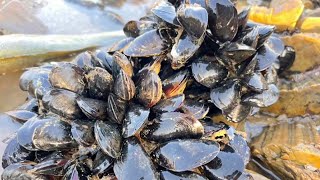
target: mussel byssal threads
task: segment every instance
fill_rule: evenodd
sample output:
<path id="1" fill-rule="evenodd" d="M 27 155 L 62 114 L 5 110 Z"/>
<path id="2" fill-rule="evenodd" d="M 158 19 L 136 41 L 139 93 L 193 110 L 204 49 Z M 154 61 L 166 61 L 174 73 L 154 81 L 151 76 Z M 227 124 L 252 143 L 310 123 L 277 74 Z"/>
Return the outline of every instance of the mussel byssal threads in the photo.
<path id="1" fill-rule="evenodd" d="M 210 109 L 214 108 L 230 121 L 238 122 L 257 112 L 260 107 L 266 107 L 275 103 L 279 97 L 277 85 L 278 74 L 291 66 L 295 57 L 295 49 L 284 45 L 279 36 L 273 35 L 274 27 L 248 23 L 249 8 L 239 13 L 234 5 L 235 1 L 225 0 L 158 0 L 149 14 L 138 21 L 130 21 L 122 28 L 127 38 L 113 45 L 108 49 L 100 49 L 93 52 L 83 52 L 70 62 L 60 62 L 29 69 L 21 76 L 20 83 L 21 89 L 29 92 L 28 101 L 23 109 L 7 112 L 11 117 L 23 124 L 16 134 L 10 139 L 2 159 L 3 172 L 2 179 L 10 180 L 23 179 L 39 179 L 43 180 L 56 179 L 71 180 L 86 179 L 103 179 L 136 180 L 147 179 L 236 179 L 240 177 L 251 178 L 243 169 L 250 159 L 250 152 L 247 143 L 243 137 L 235 133 L 233 128 L 223 123 L 213 123 L 209 116 Z"/>

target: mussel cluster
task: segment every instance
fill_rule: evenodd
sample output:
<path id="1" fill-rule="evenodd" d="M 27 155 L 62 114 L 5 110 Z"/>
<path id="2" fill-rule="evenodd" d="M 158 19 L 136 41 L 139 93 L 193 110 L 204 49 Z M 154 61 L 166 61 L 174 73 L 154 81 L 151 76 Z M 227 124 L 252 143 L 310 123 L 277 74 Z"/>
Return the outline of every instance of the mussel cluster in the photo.
<path id="1" fill-rule="evenodd" d="M 292 48 L 284 45 L 278 36 L 272 35 L 275 27 L 258 24 L 247 23 L 249 8 L 238 14 L 233 1 L 225 0 L 199 0 L 171 1 L 159 0 L 149 14 L 137 21 L 129 21 L 124 28 L 127 38 L 115 44 L 108 50 L 104 49 L 81 53 L 71 62 L 60 62 L 29 69 L 20 77 L 20 88 L 29 92 L 29 100 L 19 109 L 6 113 L 24 124 L 10 140 L 3 156 L 3 179 L 118 179 L 122 180 L 133 179 L 251 179 L 244 169 L 249 160 L 250 152 L 245 139 L 224 123 L 214 123 L 207 113 L 222 113 L 229 121 L 238 122 L 255 113 L 262 107 L 268 106 L 276 102 L 279 96 L 277 85 L 277 73 L 286 69 L 292 64 L 295 54 Z"/>

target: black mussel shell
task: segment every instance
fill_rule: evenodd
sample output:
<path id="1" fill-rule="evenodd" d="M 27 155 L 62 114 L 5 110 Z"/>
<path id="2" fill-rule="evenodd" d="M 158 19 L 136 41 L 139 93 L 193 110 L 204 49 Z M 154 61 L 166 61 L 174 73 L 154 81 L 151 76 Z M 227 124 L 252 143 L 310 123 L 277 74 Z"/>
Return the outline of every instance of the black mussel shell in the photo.
<path id="1" fill-rule="evenodd" d="M 52 69 L 50 75 L 49 74 L 49 79 L 53 87 L 64 89 L 74 92 L 78 94 L 82 94 L 85 93 L 85 86 L 84 77 L 85 73 L 84 70 L 77 66 L 73 64 L 69 63 L 62 63 Z"/>
<path id="2" fill-rule="evenodd" d="M 84 163 L 80 162 L 76 162 L 76 163 L 71 165 L 68 167 L 66 172 L 62 179 L 65 180 L 89 180 L 91 175 L 91 171 L 89 167 Z"/>
<path id="3" fill-rule="evenodd" d="M 119 74 L 121 69 L 131 78 L 133 75 L 133 68 L 131 63 L 127 57 L 123 54 L 118 52 L 115 52 L 113 55 L 112 73 L 112 74 L 115 79 Z"/>
<path id="4" fill-rule="evenodd" d="M 244 170 L 244 162 L 240 155 L 236 153 L 234 149 L 227 145 L 226 145 L 212 161 L 204 166 L 205 173 L 208 178 L 211 179 L 238 179 Z"/>
<path id="5" fill-rule="evenodd" d="M 77 55 L 71 62 L 72 63 L 79 67 L 80 68 L 90 67 L 94 67 L 94 64 L 92 62 L 92 58 L 91 54 L 87 51 L 85 52 L 83 52 Z"/>
<path id="6" fill-rule="evenodd" d="M 137 104 L 131 104 L 128 110 L 127 111 L 123 124 L 123 129 L 122 134 L 124 138 L 127 138 L 135 135 L 141 130 L 148 120 L 149 115 L 150 113 L 150 109 L 144 107 Z"/>
<path id="7" fill-rule="evenodd" d="M 242 31 L 245 27 L 247 23 L 250 11 L 250 10 L 249 6 L 248 8 L 246 8 L 241 12 L 238 14 L 238 31 Z"/>
<path id="8" fill-rule="evenodd" d="M 21 161 L 26 161 L 30 160 L 31 161 L 35 158 L 35 154 L 34 151 L 29 151 L 23 147 L 19 144 L 16 137 L 14 137 L 14 138 L 10 140 L 6 147 L 2 156 L 2 168 L 6 168 L 8 166 L 12 164 L 17 163 Z"/>
<path id="9" fill-rule="evenodd" d="M 229 144 L 235 151 L 237 153 L 241 156 L 244 161 L 245 165 L 246 164 L 249 162 L 250 158 L 250 149 L 247 142 L 241 135 L 235 134 L 234 138 L 229 142 Z"/>
<path id="10" fill-rule="evenodd" d="M 241 77 L 245 77 L 244 78 L 248 75 L 250 75 L 254 73 L 256 70 L 257 60 L 256 56 L 257 56 L 256 54 L 255 57 L 254 57 L 249 61 L 245 61 L 241 63 L 237 66 L 237 75 Z"/>
<path id="11" fill-rule="evenodd" d="M 186 87 L 187 82 L 189 77 L 189 71 L 187 70 L 181 70 L 173 74 L 164 80 L 163 79 L 162 86 L 163 92 L 165 93 L 166 97 L 170 97 L 178 95 L 183 93 Z"/>
<path id="12" fill-rule="evenodd" d="M 209 111 L 209 107 L 206 103 L 198 101 L 191 99 L 185 99 L 183 103 L 183 105 L 181 109 L 185 112 L 183 113 L 190 113 L 197 119 L 202 119 L 207 115 Z"/>
<path id="13" fill-rule="evenodd" d="M 240 99 L 237 99 L 237 101 L 233 103 L 229 106 L 223 109 L 222 108 L 222 113 L 229 121 L 236 122 L 236 123 L 241 121 L 248 117 L 252 111 L 252 107 L 250 105 L 246 104 L 240 102 Z"/>
<path id="14" fill-rule="evenodd" d="M 152 70 L 147 70 L 147 69 L 142 72 L 139 73 L 139 79 L 137 80 L 136 93 L 137 91 L 136 96 L 137 100 L 145 106 L 147 107 L 151 107 L 155 105 L 161 99 L 162 93 L 162 85 L 160 77 Z"/>
<path id="15" fill-rule="evenodd" d="M 283 42 L 280 38 L 281 37 L 279 37 L 275 35 L 271 35 L 266 41 L 265 43 L 276 53 L 280 55 L 281 55 L 285 48 L 285 46 Z"/>
<path id="16" fill-rule="evenodd" d="M 108 117 L 114 122 L 120 124 L 122 124 L 122 122 L 124 118 L 127 106 L 127 102 L 119 98 L 115 95 L 112 93 L 110 93 L 108 97 L 108 102 L 107 100 L 108 105 L 107 110 Z"/>
<path id="17" fill-rule="evenodd" d="M 204 39 L 204 37 L 202 37 L 199 39 L 194 39 L 185 31 L 184 31 L 179 34 L 181 35 L 177 37 L 178 39 L 176 43 L 173 46 L 171 50 L 170 54 L 172 57 L 171 63 L 171 67 L 174 69 L 179 69 L 184 66 L 187 62 L 195 53 L 199 48 Z"/>
<path id="18" fill-rule="evenodd" d="M 177 19 L 187 33 L 191 36 L 196 39 L 200 39 L 204 34 L 207 28 L 208 22 L 208 14 L 205 8 L 202 7 L 198 5 L 188 4 L 182 4 L 177 10 Z"/>
<path id="19" fill-rule="evenodd" d="M 207 180 L 207 178 L 199 174 L 191 172 L 178 172 L 180 173 L 175 172 L 165 171 L 161 171 L 160 174 L 161 179 L 164 180 Z"/>
<path id="20" fill-rule="evenodd" d="M 124 32 L 127 37 L 131 37 L 135 38 L 149 31 L 157 28 L 157 24 L 155 22 L 151 21 L 135 21 L 133 20 L 126 23 L 123 29 Z"/>
<path id="21" fill-rule="evenodd" d="M 73 137 L 77 142 L 79 145 L 86 146 L 90 146 L 95 142 L 94 131 L 94 123 L 93 121 L 83 120 L 73 120 L 71 124 L 71 132 Z"/>
<path id="22" fill-rule="evenodd" d="M 264 77 L 260 72 L 257 72 L 250 75 L 244 77 L 243 81 L 242 81 L 245 85 L 247 87 L 254 91 L 258 92 L 262 92 L 262 91 L 267 89 L 268 87 L 267 81 L 266 81 Z"/>
<path id="23" fill-rule="evenodd" d="M 158 1 L 156 5 L 151 9 L 151 12 L 156 16 L 163 21 L 172 25 L 179 26 L 179 24 L 176 19 L 177 18 L 176 11 L 175 7 L 169 2 L 165 0 L 160 0 L 162 1 Z"/>
<path id="24" fill-rule="evenodd" d="M 12 118 L 16 120 L 21 122 L 25 122 L 34 117 L 39 116 L 34 112 L 26 110 L 20 110 L 18 109 L 16 110 L 4 112 Z"/>
<path id="25" fill-rule="evenodd" d="M 58 117 L 52 117 L 47 117 L 46 118 L 40 125 L 35 128 L 33 133 L 32 136 L 32 141 L 35 147 L 40 150 L 47 151 L 70 149 L 77 147 L 77 143 L 76 142 L 73 138 L 71 132 L 71 126 L 65 122 L 60 120 Z M 18 135 L 18 142 L 19 140 L 20 139 Z"/>
<path id="26" fill-rule="evenodd" d="M 253 48 L 244 44 L 241 44 L 234 42 L 227 44 L 220 49 L 219 50 L 220 55 L 222 58 L 223 59 L 228 58 L 224 61 L 232 61 L 236 64 L 240 63 L 245 60 L 246 60 L 252 56 L 256 53 L 256 50 Z M 230 62 L 225 62 L 225 64 L 233 64 Z"/>
<path id="27" fill-rule="evenodd" d="M 113 78 L 111 74 L 107 71 L 106 70 L 99 67 L 95 67 L 95 68 L 91 70 L 85 75 L 87 83 L 88 89 L 88 93 L 91 98 L 102 99 L 107 99 L 109 93 L 112 92 L 113 88 Z"/>
<path id="28" fill-rule="evenodd" d="M 77 104 L 76 99 L 79 96 L 75 93 L 70 91 L 59 89 L 53 89 L 44 96 L 42 100 L 43 102 L 43 106 L 48 110 L 63 117 L 70 118 L 70 119 L 79 118 L 83 117 L 83 114 L 81 110 Z"/>
<path id="29" fill-rule="evenodd" d="M 296 54 L 294 49 L 290 46 L 285 46 L 285 48 L 281 55 L 279 57 L 280 68 L 279 71 L 280 73 L 284 71 L 289 69 L 293 64 L 295 59 Z"/>
<path id="30" fill-rule="evenodd" d="M 28 87 L 30 82 L 34 79 L 38 78 L 39 77 L 47 78 L 49 76 L 50 70 L 48 69 L 43 68 L 39 67 L 34 67 L 36 68 L 31 68 L 26 71 L 20 76 L 19 83 L 20 89 L 24 91 L 28 91 Z"/>
<path id="31" fill-rule="evenodd" d="M 30 164 L 28 160 L 28 162 L 21 162 L 13 164 L 12 164 L 4 169 L 2 175 L 1 174 L 1 179 L 6 180 L 14 179 L 15 180 L 30 179 L 45 180 L 49 180 L 49 178 L 43 175 L 41 175 L 30 173 L 30 172 L 33 168 L 33 162 L 30 162 Z"/>
<path id="32" fill-rule="evenodd" d="M 220 148 L 219 144 L 213 141 L 209 140 L 174 140 L 163 144 L 158 148 L 154 151 L 153 156 L 156 162 L 161 166 L 169 170 L 177 172 L 188 171 L 208 163 L 211 161 L 219 154 Z"/>
<path id="33" fill-rule="evenodd" d="M 201 122 L 204 127 L 204 135 L 202 138 L 202 139 L 206 139 L 213 140 L 217 142 L 225 141 L 226 137 L 229 142 L 229 134 L 234 133 L 230 130 L 228 133 L 229 126 L 223 123 L 216 123 L 211 120 L 213 119 L 203 119 L 205 120 L 201 120 Z"/>
<path id="34" fill-rule="evenodd" d="M 17 108 L 17 110 L 24 110 L 36 113 L 38 112 L 38 103 L 37 99 L 33 98 L 29 98 L 26 102 Z"/>
<path id="35" fill-rule="evenodd" d="M 227 77 L 228 73 L 227 69 L 218 62 L 214 56 L 201 56 L 203 57 L 196 58 L 193 62 L 191 67 L 193 75 L 196 81 L 205 86 L 209 88 L 213 88 L 215 86 Z"/>
<path id="36" fill-rule="evenodd" d="M 236 42 L 244 44 L 253 48 L 256 48 L 258 44 L 259 36 L 259 29 L 256 27 L 255 27 L 252 29 L 240 39 Z"/>
<path id="37" fill-rule="evenodd" d="M 118 96 L 120 98 L 124 100 L 129 100 L 133 98 L 135 94 L 136 89 L 135 86 L 134 82 L 132 80 L 129 75 L 125 74 L 127 73 L 121 69 L 115 80 L 114 84 L 114 88 L 113 90 L 114 94 Z"/>
<path id="38" fill-rule="evenodd" d="M 157 172 L 155 167 L 153 163 L 147 154 L 143 149 L 136 138 L 130 138 L 125 140 L 123 144 L 123 148 L 121 155 L 116 161 L 113 168 L 115 174 L 117 178 L 121 180 L 132 179 L 147 179 L 145 180 L 154 179 L 159 179 L 159 173 Z"/>
<path id="39" fill-rule="evenodd" d="M 52 86 L 49 81 L 49 77 L 46 75 L 41 75 L 43 76 L 39 76 L 33 79 L 29 82 L 28 89 L 29 95 L 36 98 L 37 99 L 42 99 L 43 96 L 52 89 Z"/>
<path id="40" fill-rule="evenodd" d="M 127 38 L 126 38 L 120 41 L 115 43 L 114 45 L 113 43 L 113 46 L 109 48 L 108 52 L 112 53 L 113 52 L 117 52 L 115 51 L 122 53 L 124 50 L 135 38 L 129 37 Z"/>
<path id="41" fill-rule="evenodd" d="M 220 109 L 223 109 L 233 104 L 234 104 L 235 101 L 240 98 L 240 93 L 241 87 L 237 80 L 230 80 L 226 82 L 222 86 L 215 88 L 211 90 L 210 97 L 212 101 L 215 105 L 217 107 Z"/>
<path id="42" fill-rule="evenodd" d="M 274 66 L 272 66 L 270 67 L 264 71 L 265 74 L 264 75 L 265 79 L 268 84 L 277 84 L 278 80 L 278 75 L 277 71 Z"/>
<path id="43" fill-rule="evenodd" d="M 103 174 L 110 169 L 112 164 L 113 164 L 114 160 L 114 159 L 108 156 L 101 151 L 98 151 L 95 158 L 93 162 L 92 173 L 95 174 Z"/>
<path id="44" fill-rule="evenodd" d="M 49 159 L 41 162 L 35 165 L 31 171 L 34 174 L 39 174 L 49 176 L 62 176 L 65 174 L 65 170 L 64 167 L 67 163 L 70 160 L 66 159 L 60 158 L 57 158 L 53 159 Z"/>
<path id="45" fill-rule="evenodd" d="M 272 50 L 267 44 L 265 44 L 258 50 L 256 58 L 257 60 L 257 64 L 256 68 L 258 71 L 262 71 L 268 68 L 277 60 L 279 55 Z"/>
<path id="46" fill-rule="evenodd" d="M 268 84 L 268 89 L 263 91 L 262 93 L 257 93 L 245 95 L 243 98 L 243 103 L 244 103 L 257 107 L 267 107 L 275 103 L 276 103 L 279 98 L 280 93 L 279 90 L 276 85 L 272 84 Z"/>
<path id="47" fill-rule="evenodd" d="M 185 114 L 177 112 L 167 112 L 169 113 L 164 113 L 159 117 L 153 120 L 153 122 L 148 125 L 142 130 L 140 134 L 142 138 L 152 141 L 161 142 L 168 141 L 173 139 L 182 138 L 198 138 L 202 136 L 204 131 L 202 124 L 196 119 L 192 116 L 188 114 Z"/>
<path id="48" fill-rule="evenodd" d="M 258 41 L 257 48 L 260 48 L 272 34 L 274 32 L 275 28 L 274 26 L 263 25 L 260 25 L 256 26 L 258 29 L 259 37 Z"/>
<path id="49" fill-rule="evenodd" d="M 120 156 L 121 152 L 121 148 L 122 138 L 120 130 L 118 126 L 114 124 L 108 123 L 110 122 L 100 121 L 99 120 L 95 122 L 94 129 L 95 136 L 96 140 L 100 147 L 102 151 L 112 158 L 116 158 Z"/>
<path id="50" fill-rule="evenodd" d="M 188 4 L 195 4 L 199 5 L 204 8 L 206 8 L 206 4 L 205 0 L 185 0 L 185 3 Z"/>
<path id="51" fill-rule="evenodd" d="M 95 67 L 99 67 L 104 69 L 111 73 L 112 71 L 112 67 L 113 59 L 111 55 L 103 48 L 104 49 L 99 49 L 95 50 L 92 54 L 92 62 Z"/>
<path id="52" fill-rule="evenodd" d="M 185 95 L 184 94 L 180 94 L 169 98 L 160 100 L 152 109 L 157 112 L 171 112 L 175 111 L 180 107 L 181 107 L 184 101 L 185 97 Z"/>
<path id="53" fill-rule="evenodd" d="M 88 98 L 82 97 L 78 97 L 76 100 L 78 105 L 82 111 L 89 119 L 96 120 L 105 120 L 107 117 L 107 109 L 108 105 L 107 102 L 100 100 Z"/>
<path id="54" fill-rule="evenodd" d="M 238 26 L 238 16 L 237 11 L 233 3 L 228 0 L 206 0 L 207 9 L 209 17 L 209 28 L 214 36 L 220 41 L 224 42 L 233 40 L 236 34 L 237 34 Z"/>
<path id="55" fill-rule="evenodd" d="M 145 57 L 156 56 L 162 54 L 166 51 L 167 47 L 167 46 L 166 42 L 162 39 L 157 29 L 146 32 L 135 39 L 127 46 L 125 48 L 123 52 L 125 55 L 133 57 Z"/>

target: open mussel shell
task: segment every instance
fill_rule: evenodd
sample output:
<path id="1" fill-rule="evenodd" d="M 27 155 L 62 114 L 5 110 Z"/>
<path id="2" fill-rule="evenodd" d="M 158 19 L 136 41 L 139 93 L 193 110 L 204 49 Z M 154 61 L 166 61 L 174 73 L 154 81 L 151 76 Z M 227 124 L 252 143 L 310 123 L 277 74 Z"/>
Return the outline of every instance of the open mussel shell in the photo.
<path id="1" fill-rule="evenodd" d="M 83 114 L 81 110 L 77 104 L 76 99 L 79 96 L 75 93 L 70 91 L 59 89 L 53 89 L 45 95 L 42 99 L 43 104 L 46 109 L 50 111 L 63 117 L 70 118 L 70 119 L 79 118 L 83 117 Z"/>
<path id="2" fill-rule="evenodd" d="M 22 110 L 16 109 L 18 110 L 15 110 L 4 112 L 12 118 L 16 120 L 21 122 L 25 122 L 34 117 L 39 116 L 36 113 L 28 110 Z"/>
<path id="3" fill-rule="evenodd" d="M 88 89 L 88 93 L 91 98 L 102 99 L 107 99 L 109 92 L 112 92 L 113 88 L 113 78 L 111 74 L 107 71 L 104 69 L 99 67 L 95 67 L 95 68 L 91 70 L 85 75 L 87 83 Z"/>
<path id="4" fill-rule="evenodd" d="M 85 89 L 84 76 L 85 73 L 84 70 L 77 66 L 73 64 L 69 63 L 62 63 L 52 69 L 50 75 L 49 74 L 49 79 L 53 87 L 64 89 L 74 92 L 78 94 L 84 94 L 86 89 Z"/>
<path id="5" fill-rule="evenodd" d="M 77 99 L 76 100 L 78 105 L 82 111 L 89 119 L 93 120 L 97 120 L 97 119 L 101 120 L 105 120 L 107 117 L 107 108 L 108 104 L 105 101 L 94 99 L 82 97 L 77 97 Z"/>
<path id="6" fill-rule="evenodd" d="M 177 19 L 176 11 L 175 7 L 171 3 L 166 0 L 159 0 L 156 5 L 151 9 L 151 12 L 162 21 L 166 22 L 167 23 L 175 26 L 179 26 L 179 22 L 178 24 L 176 17 Z"/>
<path id="7" fill-rule="evenodd" d="M 167 112 L 169 113 L 164 113 L 160 115 L 160 117 L 155 118 L 152 123 L 148 125 L 141 131 L 140 136 L 145 139 L 151 141 L 162 142 L 174 139 L 181 138 L 198 138 L 202 136 L 204 131 L 202 124 L 196 119 L 188 114 L 185 114 L 177 112 Z"/>
<path id="8" fill-rule="evenodd" d="M 262 71 L 268 68 L 277 60 L 279 55 L 278 54 L 274 52 L 274 50 L 270 48 L 267 44 L 265 44 L 258 50 L 256 58 L 257 60 L 257 64 L 256 68 L 258 71 Z"/>
<path id="9" fill-rule="evenodd" d="M 267 82 L 264 77 L 260 72 L 255 72 L 257 73 L 254 73 L 245 77 L 244 78 L 242 82 L 246 85 L 245 86 L 249 88 L 254 91 L 258 92 L 262 92 L 264 90 L 268 89 L 268 86 Z"/>
<path id="10" fill-rule="evenodd" d="M 181 107 L 184 101 L 185 97 L 185 95 L 184 94 L 180 94 L 169 98 L 160 100 L 160 101 L 151 109 L 157 112 L 171 112 L 175 111 L 180 107 Z"/>
<path id="11" fill-rule="evenodd" d="M 177 10 L 177 19 L 187 33 L 191 36 L 196 39 L 200 39 L 206 31 L 208 23 L 208 14 L 205 8 L 202 7 L 198 5 L 190 4 L 182 4 Z"/>
<path id="12" fill-rule="evenodd" d="M 243 103 L 248 104 L 252 106 L 259 107 L 267 107 L 275 103 L 279 98 L 280 93 L 279 90 L 276 85 L 272 84 L 268 84 L 268 89 L 263 91 L 262 93 L 254 93 L 248 94 L 243 97 Z"/>
<path id="13" fill-rule="evenodd" d="M 99 120 L 95 122 L 94 129 L 95 138 L 101 149 L 101 150 L 109 156 L 115 158 L 119 157 L 121 153 L 121 148 L 122 138 L 119 127 L 116 125 L 109 122 L 101 121 Z"/>
<path id="14" fill-rule="evenodd" d="M 212 88 L 227 77 L 228 73 L 227 69 L 219 63 L 215 57 L 216 56 L 201 56 L 203 57 L 196 58 L 193 62 L 191 67 L 193 76 L 197 82 L 209 88 Z"/>
<path id="15" fill-rule="evenodd" d="M 126 114 L 123 124 L 123 129 L 122 133 L 124 138 L 127 138 L 135 135 L 143 128 L 144 124 L 146 124 L 147 123 L 150 112 L 150 109 L 144 107 L 137 104 L 131 104 Z"/>
<path id="16" fill-rule="evenodd" d="M 32 141 L 35 147 L 40 150 L 47 151 L 60 150 L 76 148 L 77 147 L 77 143 L 76 142 L 73 138 L 71 132 L 71 126 L 65 122 L 60 120 L 58 117 L 51 117 L 49 116 L 44 119 L 40 125 L 35 128 L 33 133 L 32 136 Z M 18 142 L 19 140 L 20 139 L 18 135 Z"/>
<path id="17" fill-rule="evenodd" d="M 126 23 L 123 29 L 124 32 L 127 37 L 131 37 L 135 38 L 139 36 L 140 35 L 144 34 L 144 33 L 157 28 L 157 24 L 155 22 L 151 21 L 135 21 L 133 20 Z"/>
<path id="18" fill-rule="evenodd" d="M 30 160 L 31 161 L 34 159 L 35 155 L 34 151 L 30 151 L 26 149 L 19 144 L 17 140 L 17 137 L 14 137 L 14 138 L 10 140 L 6 147 L 2 156 L 2 168 L 6 168 L 8 166 L 12 164 L 17 163 L 21 161 L 26 161 Z"/>
<path id="19" fill-rule="evenodd" d="M 165 93 L 166 97 L 170 97 L 178 95 L 183 93 L 186 87 L 187 81 L 189 77 L 189 71 L 187 70 L 181 70 L 173 74 L 164 80 L 163 79 L 162 86 L 163 92 Z"/>
<path id="20" fill-rule="evenodd" d="M 120 69 L 120 71 L 116 78 L 114 83 L 114 87 L 113 91 L 115 95 L 116 95 L 120 98 L 124 100 L 129 100 L 133 98 L 136 90 L 135 85 L 133 81 L 130 77 L 124 70 Z"/>
<path id="21" fill-rule="evenodd" d="M 244 162 L 240 155 L 237 153 L 235 151 L 231 146 L 226 145 L 213 160 L 204 166 L 204 170 L 206 175 L 209 179 L 236 179 L 241 175 L 244 170 Z"/>
<path id="22" fill-rule="evenodd" d="M 182 112 L 183 110 L 185 114 L 190 113 L 197 119 L 202 119 L 207 115 L 209 111 L 209 107 L 206 103 L 198 101 L 191 99 L 185 99 L 181 108 Z"/>
<path id="23" fill-rule="evenodd" d="M 127 57 L 123 54 L 118 52 L 115 52 L 113 55 L 112 73 L 113 77 L 116 79 L 120 72 L 120 70 L 122 70 L 131 78 L 133 75 L 133 68 L 131 63 Z"/>
<path id="24" fill-rule="evenodd" d="M 107 113 L 109 118 L 114 122 L 120 124 L 122 124 L 123 118 L 124 118 L 127 106 L 127 102 L 119 98 L 115 95 L 112 93 L 110 93 L 108 97 L 107 104 L 108 104 L 107 109 Z"/>
<path id="25" fill-rule="evenodd" d="M 156 29 L 147 32 L 134 39 L 128 46 L 126 46 L 123 52 L 125 55 L 133 57 L 145 57 L 156 56 L 162 54 L 167 49 L 167 45 L 166 43 L 161 37 L 158 30 Z"/>
<path id="26" fill-rule="evenodd" d="M 171 50 L 170 55 L 172 56 L 171 65 L 172 69 L 179 69 L 184 66 L 187 62 L 195 53 L 199 48 L 204 39 L 204 37 L 202 37 L 199 39 L 195 39 L 190 36 L 186 31 L 184 31 L 179 34 L 181 35 L 177 37 L 178 39 L 176 43 L 173 46 Z"/>
<path id="27" fill-rule="evenodd" d="M 35 174 L 29 172 L 33 169 L 33 166 L 35 163 L 28 161 L 24 161 L 26 162 L 21 162 L 13 164 L 12 164 L 4 169 L 2 175 L 1 174 L 1 179 L 6 180 L 12 179 L 16 180 L 25 179 L 30 179 L 45 180 L 49 180 L 49 178 L 43 175 Z"/>
<path id="28" fill-rule="evenodd" d="M 83 146 L 88 146 L 92 145 L 95 141 L 94 132 L 94 123 L 93 121 L 83 120 L 73 120 L 71 126 L 71 132 L 73 137 L 77 142 L 79 144 Z"/>
<path id="29" fill-rule="evenodd" d="M 209 28 L 214 36 L 216 36 L 219 41 L 224 42 L 233 40 L 233 39 L 237 33 L 238 27 L 238 16 L 237 11 L 233 3 L 228 0 L 206 0 L 207 9 L 209 17 Z"/>
<path id="30" fill-rule="evenodd" d="M 92 166 L 92 173 L 95 174 L 103 174 L 110 169 L 112 164 L 113 164 L 114 160 L 114 159 L 110 157 L 101 151 L 98 151 L 95 158 L 94 159 Z"/>
<path id="31" fill-rule="evenodd" d="M 219 154 L 220 148 L 219 144 L 213 141 L 209 140 L 196 140 L 188 139 L 186 140 L 173 140 L 163 144 L 158 148 L 154 152 L 152 155 L 157 163 L 161 166 L 169 170 L 177 172 L 188 171 L 208 163 L 211 161 Z"/>
<path id="32" fill-rule="evenodd" d="M 122 152 L 120 157 L 115 161 L 113 169 L 116 176 L 119 180 L 134 179 L 159 179 L 159 173 L 157 172 L 155 167 L 153 163 L 146 152 L 143 149 L 136 138 L 132 138 L 126 139 L 123 144 Z"/>
<path id="33" fill-rule="evenodd" d="M 155 105 L 161 98 L 162 94 L 162 83 L 160 77 L 152 70 L 147 70 L 147 69 L 140 73 L 139 74 L 139 78 L 136 83 L 137 83 L 136 90 L 136 96 L 137 100 L 145 106 L 147 107 L 151 107 Z"/>
<path id="34" fill-rule="evenodd" d="M 237 80 L 230 80 L 226 82 L 225 83 L 225 84 L 219 87 L 212 89 L 210 95 L 211 100 L 215 105 L 217 107 L 220 109 L 223 109 L 233 104 L 236 100 L 240 98 L 240 93 L 241 87 Z"/>
<path id="35" fill-rule="evenodd" d="M 161 179 L 164 180 L 207 180 L 207 178 L 199 174 L 191 172 L 175 172 L 165 171 L 161 171 L 160 174 Z"/>

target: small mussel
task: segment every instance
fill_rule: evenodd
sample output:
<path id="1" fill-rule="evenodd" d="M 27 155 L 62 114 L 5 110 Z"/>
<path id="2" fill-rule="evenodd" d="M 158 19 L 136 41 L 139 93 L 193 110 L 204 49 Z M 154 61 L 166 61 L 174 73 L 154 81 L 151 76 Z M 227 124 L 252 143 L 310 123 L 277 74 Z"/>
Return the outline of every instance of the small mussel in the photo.
<path id="1" fill-rule="evenodd" d="M 111 74 L 107 71 L 104 69 L 99 67 L 95 67 L 95 68 L 89 71 L 85 76 L 88 86 L 88 91 L 89 95 L 91 98 L 102 99 L 107 99 L 109 93 L 112 92 L 113 88 L 113 78 Z"/>

